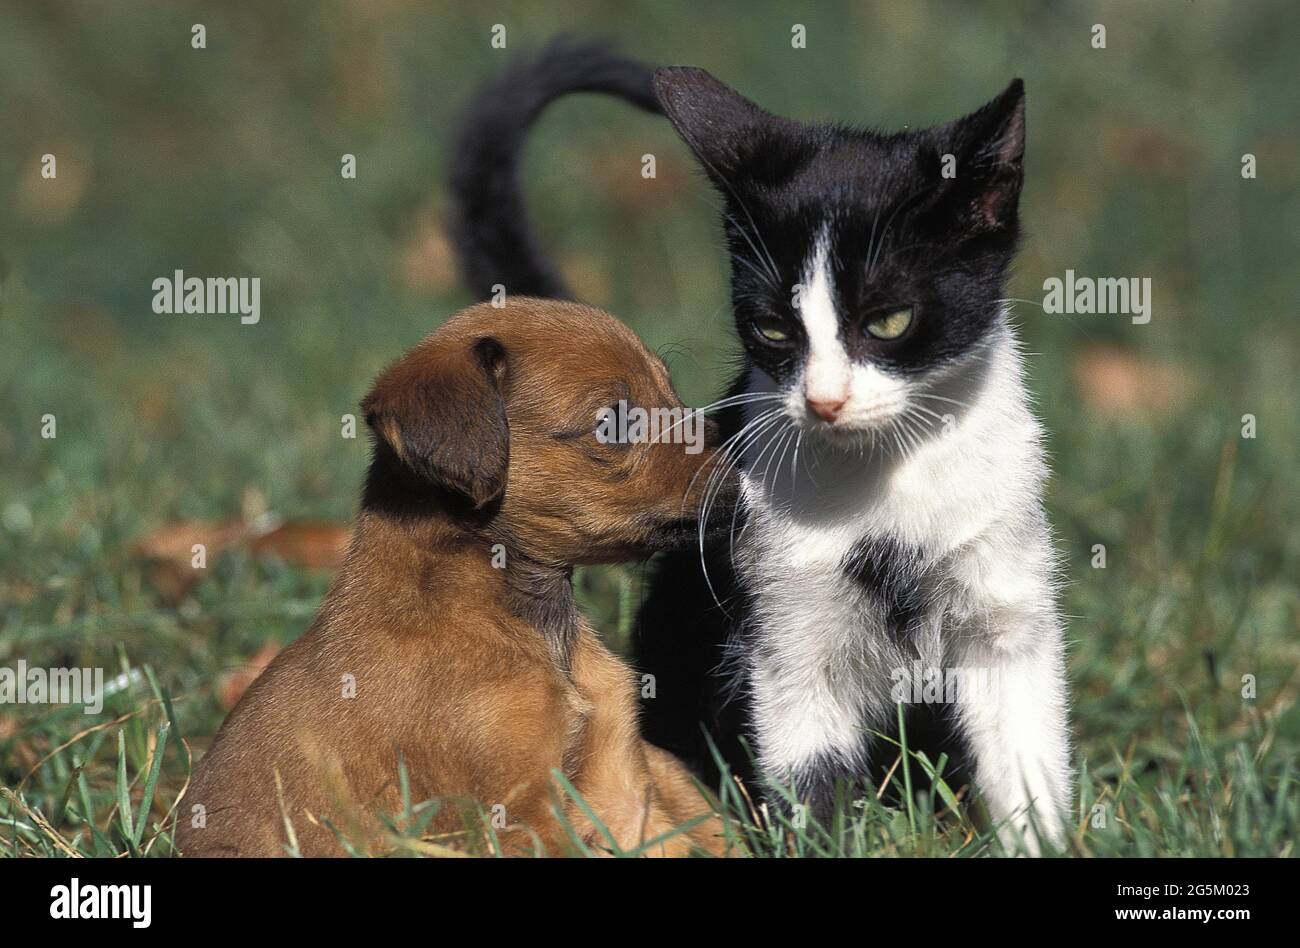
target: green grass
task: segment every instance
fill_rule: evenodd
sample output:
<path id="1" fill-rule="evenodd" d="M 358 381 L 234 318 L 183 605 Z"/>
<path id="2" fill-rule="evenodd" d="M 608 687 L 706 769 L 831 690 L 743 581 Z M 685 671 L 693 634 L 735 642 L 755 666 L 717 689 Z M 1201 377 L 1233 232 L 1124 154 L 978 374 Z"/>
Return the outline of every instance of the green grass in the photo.
<path id="1" fill-rule="evenodd" d="M 367 442 L 338 435 L 375 372 L 465 302 L 437 234 L 447 133 L 458 101 L 507 57 L 563 29 L 614 37 L 650 60 L 702 64 L 777 112 L 891 126 L 941 121 L 978 106 L 1018 73 L 1028 88 L 1027 239 L 1008 295 L 1035 302 L 1045 278 L 1065 273 L 1152 277 L 1155 314 L 1145 327 L 1111 317 L 1048 317 L 1031 301 L 1015 306 L 1055 467 L 1047 503 L 1066 563 L 1077 809 L 1072 855 L 1294 855 L 1300 822 L 1295 769 L 1300 742 L 1300 497 L 1295 489 L 1300 427 L 1297 231 L 1300 210 L 1293 11 L 1286 4 L 1120 3 L 987 7 L 956 3 L 824 5 L 790 14 L 784 4 L 726 4 L 703 24 L 687 4 L 573 5 L 564 13 L 508 3 L 485 19 L 466 9 L 394 6 L 232 3 L 181 10 L 134 2 L 0 10 L 0 600 L 0 665 L 98 666 L 127 683 L 97 716 L 58 706 L 0 706 L 0 853 L 169 856 L 178 796 L 194 759 L 222 721 L 215 683 L 268 642 L 285 644 L 307 628 L 329 577 L 237 551 L 214 558 L 200 583 L 176 599 L 127 550 L 134 537 L 180 519 L 276 515 L 346 521 L 355 503 Z M 731 368 L 723 260 L 706 186 L 665 123 L 597 99 L 574 99 L 549 112 L 529 148 L 529 188 L 538 225 L 585 296 L 614 310 L 668 357 L 683 396 L 697 405 L 717 396 Z M 721 795 L 738 844 L 754 855 L 985 855 L 998 848 L 928 762 L 909 754 L 883 789 L 834 827 L 804 826 L 758 811 L 731 785 Z M 179 266 L 192 273 L 261 275 L 263 322 L 154 316 L 149 282 Z M 581 603 L 614 648 L 625 649 L 641 572 L 621 567 L 580 573 Z M 1097 345 L 1138 359 L 1139 393 L 1126 409 L 1109 415 L 1076 377 Z M 389 826 L 399 852 L 442 855 L 423 830 L 442 801 L 408 801 Z M 60 179 L 32 177 L 46 151 L 58 153 Z M 491 23 L 508 23 L 509 52 L 487 46 Z M 807 24 L 810 50 L 789 49 L 789 23 Z M 208 24 L 209 49 L 189 50 L 190 23 Z M 358 180 L 338 177 L 342 153 L 358 155 Z M 640 179 L 640 155 L 658 155 L 658 179 Z M 1107 24 L 1108 49 L 1089 49 L 1089 28 Z M 1258 156 L 1259 178 L 1240 178 L 1245 152 Z M 39 436 L 44 414 L 57 416 L 57 438 Z M 1242 415 L 1256 416 L 1258 437 L 1242 438 Z M 1092 568 L 1094 544 L 1106 546 L 1106 568 Z"/>

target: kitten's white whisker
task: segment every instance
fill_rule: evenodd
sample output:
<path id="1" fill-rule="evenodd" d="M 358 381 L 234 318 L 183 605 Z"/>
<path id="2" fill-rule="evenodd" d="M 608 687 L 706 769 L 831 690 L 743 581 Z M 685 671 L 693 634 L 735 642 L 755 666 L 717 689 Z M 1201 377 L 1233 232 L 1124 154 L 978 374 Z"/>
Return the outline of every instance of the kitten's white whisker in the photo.
<path id="1" fill-rule="evenodd" d="M 775 292 L 780 292 L 780 288 L 774 281 L 772 276 L 759 268 L 756 264 L 747 258 L 732 251 L 730 254 L 732 261 L 743 264 L 770 289 Z"/>
<path id="2" fill-rule="evenodd" d="M 779 289 L 779 273 L 769 252 L 764 259 L 764 254 L 750 237 L 745 228 L 726 210 L 724 197 L 724 206 L 720 208 L 705 200 L 710 207 L 719 212 L 720 216 L 729 221 L 744 238 L 762 265 L 768 268 L 772 289 Z M 749 219 L 757 237 L 758 229 L 751 214 L 729 182 L 705 158 L 699 157 L 701 162 L 725 187 L 737 204 Z M 729 256 L 737 257 L 733 248 L 728 245 L 725 249 Z"/>
<path id="3" fill-rule="evenodd" d="M 702 509 L 699 520 L 699 550 L 702 570 L 714 602 L 725 612 L 727 611 L 716 595 L 709 576 L 705 554 L 705 538 L 710 509 L 722 486 L 722 478 L 738 464 L 748 446 L 768 428 L 782 421 L 780 408 L 771 410 L 746 426 L 736 435 L 729 439 L 725 449 L 728 456 L 727 468 L 719 467 L 706 482 Z M 738 440 L 743 436 L 747 436 L 743 444 Z M 741 506 L 737 502 L 736 511 Z M 733 530 L 735 512 L 733 510 Z M 725 450 L 720 448 L 719 455 Z"/>
<path id="4" fill-rule="evenodd" d="M 778 487 L 780 474 L 785 458 L 791 447 L 795 442 L 799 433 L 798 428 L 791 423 L 781 443 L 779 457 L 774 457 L 772 485 L 769 492 L 775 496 Z"/>
<path id="5" fill-rule="evenodd" d="M 778 393 L 748 393 L 722 399 L 708 405 L 693 409 L 686 409 L 682 419 L 660 432 L 659 436 L 654 439 L 649 443 L 658 443 L 662 438 L 689 420 L 694 413 L 704 414 L 721 408 L 741 404 L 746 404 L 763 401 L 772 401 L 779 400 L 783 397 Z"/>
<path id="6" fill-rule="evenodd" d="M 780 454 L 773 452 L 764 470 L 762 481 L 765 491 L 774 497 L 779 477 L 780 469 L 789 446 L 796 441 L 796 435 L 802 437 L 802 431 L 794 423 L 789 423 L 783 431 L 779 433 L 780 443 Z M 741 542 L 752 521 L 748 519 L 739 536 L 735 536 L 735 522 L 738 511 L 733 513 L 731 529 L 730 554 L 734 566 L 735 548 Z M 770 468 L 773 474 L 773 481 L 770 488 L 766 485 L 767 473 Z"/>
<path id="7" fill-rule="evenodd" d="M 777 407 L 766 411 L 745 425 L 736 433 L 726 440 L 716 451 L 713 458 L 699 469 L 692 478 L 688 486 L 685 496 L 689 497 L 700 474 L 713 463 L 714 469 L 707 479 L 702 499 L 698 522 L 699 547 L 701 563 L 708 586 L 716 604 L 726 611 L 714 592 L 708 575 L 704 552 L 706 528 L 710 506 L 720 487 L 714 489 L 715 480 L 726 476 L 736 465 L 737 458 L 732 454 L 734 445 L 751 430 L 773 419 L 782 412 L 782 407 Z"/>
<path id="8" fill-rule="evenodd" d="M 868 279 L 874 270 L 875 263 L 877 258 L 885 246 L 890 229 L 894 220 L 904 208 L 945 182 L 938 181 L 916 192 L 900 201 L 888 219 L 885 227 L 881 233 L 880 243 L 875 249 L 874 254 L 869 255 L 867 269 Z"/>
<path id="9" fill-rule="evenodd" d="M 874 249 L 877 226 L 879 222 L 880 213 L 880 209 L 878 206 L 873 217 L 872 229 L 869 238 L 866 256 L 868 263 L 866 277 L 868 281 L 872 278 L 872 262 L 874 259 Z"/>
<path id="10" fill-rule="evenodd" d="M 972 407 L 967 403 L 958 399 L 950 398 L 929 393 L 912 393 L 911 397 L 918 398 L 927 398 L 956 405 L 969 410 Z"/>
<path id="11" fill-rule="evenodd" d="M 923 434 L 915 429 L 914 420 L 905 412 L 899 417 L 900 424 L 907 433 L 911 450 L 911 456 L 914 456 L 923 447 L 924 441 Z"/>
<path id="12" fill-rule="evenodd" d="M 764 456 L 767 456 L 767 463 L 759 480 L 765 492 L 769 490 L 767 484 L 767 476 L 771 467 L 772 460 L 776 453 L 774 446 L 778 445 L 783 442 L 790 432 L 794 430 L 794 423 L 787 421 L 787 427 L 770 434 L 767 442 L 760 451 L 753 464 L 753 469 L 757 469 L 759 463 L 763 461 Z"/>
<path id="13" fill-rule="evenodd" d="M 707 160 L 700 156 L 701 162 L 705 165 L 718 181 L 722 183 L 748 219 L 756 237 L 762 243 L 761 232 L 747 206 L 740 197 L 736 190 L 725 177 Z M 765 244 L 762 245 L 774 279 L 779 285 L 780 279 L 779 270 Z M 732 218 L 733 222 L 753 248 L 753 243 Z M 724 215 L 730 217 L 725 210 Z M 754 253 L 758 253 L 757 247 Z"/>
<path id="14" fill-rule="evenodd" d="M 744 393 L 739 395 L 724 398 L 697 409 L 701 411 L 713 411 L 720 408 L 740 404 L 746 404 L 751 402 L 784 400 L 783 393 Z"/>
<path id="15" fill-rule="evenodd" d="M 746 470 L 752 471 L 756 469 L 763 456 L 772 446 L 780 435 L 780 431 L 772 432 L 774 426 L 768 425 L 763 431 L 756 433 L 755 437 L 750 440 L 741 451 L 741 461 L 743 465 L 743 453 L 755 444 L 760 438 L 766 435 L 767 440 L 752 464 Z M 735 544 L 735 525 L 739 510 L 738 504 L 736 510 L 734 510 L 729 532 L 729 554 L 734 566 Z M 765 491 L 765 475 L 760 484 Z"/>
<path id="16" fill-rule="evenodd" d="M 768 278 L 773 289 L 779 289 L 779 274 L 769 253 L 764 260 L 764 252 L 760 250 L 751 237 L 749 231 L 731 214 L 724 212 L 723 216 L 730 222 L 735 229 L 745 240 L 753 252 L 767 269 Z M 746 259 L 735 253 L 733 248 L 731 255 L 733 259 Z M 751 224 L 754 228 L 754 235 L 759 236 L 751 216 Z M 748 217 L 750 213 L 742 206 Z"/>
<path id="17" fill-rule="evenodd" d="M 732 445 L 742 437 L 755 425 L 779 413 L 782 409 L 778 407 L 767 411 L 761 414 L 755 419 L 745 425 L 737 432 L 720 445 L 709 463 L 720 463 L 725 460 L 729 466 L 734 466 L 735 460 L 730 454 Z M 708 466 L 707 462 L 691 479 L 685 495 L 689 496 L 696 480 Z M 714 472 L 710 474 L 710 480 L 706 480 L 706 493 L 712 478 L 717 472 L 716 466 Z"/>
<path id="18" fill-rule="evenodd" d="M 906 410 L 909 412 L 914 411 L 918 411 L 942 423 L 944 416 L 931 409 L 918 405 L 912 405 Z"/>
<path id="19" fill-rule="evenodd" d="M 801 427 L 798 432 L 798 436 L 795 442 L 794 450 L 791 465 L 791 495 L 794 496 L 797 482 L 797 468 L 799 457 L 799 453 L 805 431 Z"/>

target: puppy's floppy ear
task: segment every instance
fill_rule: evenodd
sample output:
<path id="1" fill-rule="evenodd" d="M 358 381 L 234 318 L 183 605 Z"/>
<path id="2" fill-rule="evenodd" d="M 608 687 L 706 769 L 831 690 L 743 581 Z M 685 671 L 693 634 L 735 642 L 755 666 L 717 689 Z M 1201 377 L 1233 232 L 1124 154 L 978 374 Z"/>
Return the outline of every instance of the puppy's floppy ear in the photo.
<path id="1" fill-rule="evenodd" d="M 485 337 L 456 345 L 425 344 L 387 370 L 361 404 L 368 424 L 408 468 L 432 483 L 467 496 L 478 509 L 500 496 L 505 489 L 509 457 L 509 433 L 505 403 L 500 387 L 506 368 L 506 353 L 498 339 Z"/>

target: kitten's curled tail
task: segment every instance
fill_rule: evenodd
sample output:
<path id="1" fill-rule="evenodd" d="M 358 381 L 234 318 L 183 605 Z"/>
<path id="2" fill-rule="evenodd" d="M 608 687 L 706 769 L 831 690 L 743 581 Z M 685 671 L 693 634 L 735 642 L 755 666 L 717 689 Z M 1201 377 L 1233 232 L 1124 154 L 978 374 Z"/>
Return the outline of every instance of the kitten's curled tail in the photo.
<path id="1" fill-rule="evenodd" d="M 535 56 L 514 61 L 503 73 L 481 86 L 465 107 L 453 145 L 450 162 L 450 186 L 453 207 L 452 238 L 466 284 L 479 300 L 491 297 L 493 284 L 502 284 L 509 294 L 556 298 L 573 298 L 560 274 L 538 246 L 528 223 L 519 184 L 520 155 L 528 129 L 548 104 L 568 92 L 599 92 L 613 95 L 654 114 L 661 111 L 652 87 L 653 67 L 618 55 L 604 43 L 575 41 L 560 36 Z"/>

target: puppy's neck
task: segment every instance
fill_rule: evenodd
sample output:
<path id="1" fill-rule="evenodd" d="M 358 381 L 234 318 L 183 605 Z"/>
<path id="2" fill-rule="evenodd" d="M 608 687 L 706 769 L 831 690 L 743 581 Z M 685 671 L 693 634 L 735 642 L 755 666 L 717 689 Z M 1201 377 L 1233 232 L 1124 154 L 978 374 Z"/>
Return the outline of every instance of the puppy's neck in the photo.
<path id="1" fill-rule="evenodd" d="M 498 535 L 494 529 L 495 509 L 478 510 L 463 500 L 429 486 L 392 459 L 379 454 L 372 464 L 362 501 L 361 532 L 368 536 L 359 548 L 397 543 L 409 550 L 408 564 L 430 559 L 463 563 L 465 570 L 455 570 L 462 586 L 452 594 L 466 598 L 487 594 L 493 603 L 541 634 L 559 667 L 568 675 L 572 648 L 581 624 L 572 585 L 572 567 L 543 562 L 519 550 L 512 537 Z"/>
<path id="2" fill-rule="evenodd" d="M 579 629 L 579 615 L 572 585 L 572 569 L 543 563 L 508 547 L 505 552 L 506 564 L 503 571 L 507 589 L 507 600 L 512 613 L 541 632 L 560 668 L 568 675 L 571 669 L 571 654 Z"/>

